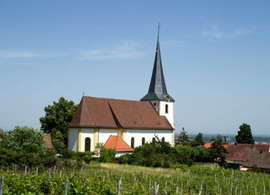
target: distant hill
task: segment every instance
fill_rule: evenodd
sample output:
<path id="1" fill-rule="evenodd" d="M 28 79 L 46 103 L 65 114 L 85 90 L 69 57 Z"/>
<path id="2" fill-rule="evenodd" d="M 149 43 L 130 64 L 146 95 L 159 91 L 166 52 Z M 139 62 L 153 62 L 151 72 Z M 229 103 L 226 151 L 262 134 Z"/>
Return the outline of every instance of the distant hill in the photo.
<path id="1" fill-rule="evenodd" d="M 259 144 L 257 143 L 264 144 L 270 144 L 270 136 L 268 135 L 257 135 L 253 136 L 255 140 L 256 143 Z M 211 141 L 213 139 L 219 135 L 217 134 L 204 134 L 203 137 L 204 137 L 204 141 L 207 142 Z M 220 135 L 226 137 L 227 142 L 230 143 L 234 143 L 235 141 L 235 135 Z M 189 137 L 193 139 L 196 135 L 197 134 L 190 134 Z M 176 134 L 177 137 L 180 134 Z"/>

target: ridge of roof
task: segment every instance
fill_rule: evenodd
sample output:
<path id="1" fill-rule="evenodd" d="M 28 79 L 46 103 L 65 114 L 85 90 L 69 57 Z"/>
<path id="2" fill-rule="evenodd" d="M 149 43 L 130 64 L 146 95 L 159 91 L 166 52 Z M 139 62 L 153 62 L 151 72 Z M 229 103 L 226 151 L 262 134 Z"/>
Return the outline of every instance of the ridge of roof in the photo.
<path id="1" fill-rule="evenodd" d="M 133 100 L 124 99 L 110 98 L 101 97 L 87 96 L 83 96 L 83 98 L 97 99 L 101 100 L 110 101 L 119 101 L 134 102 L 141 102 L 143 101 Z"/>

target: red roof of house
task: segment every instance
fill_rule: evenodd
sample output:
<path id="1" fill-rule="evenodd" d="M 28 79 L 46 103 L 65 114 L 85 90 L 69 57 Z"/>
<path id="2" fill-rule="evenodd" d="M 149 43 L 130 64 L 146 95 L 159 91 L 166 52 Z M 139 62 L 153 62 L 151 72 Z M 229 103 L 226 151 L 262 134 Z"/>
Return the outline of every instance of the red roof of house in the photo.
<path id="1" fill-rule="evenodd" d="M 70 127 L 101 128 L 112 128 L 141 129 L 153 129 L 168 130 L 172 130 L 173 128 L 168 121 L 165 116 L 159 116 L 155 109 L 150 102 L 138 101 L 122 100 L 102 98 L 88 97 L 83 97 L 77 110 L 74 115 L 70 124 Z"/>
<path id="2" fill-rule="evenodd" d="M 242 162 L 250 160 L 249 159 L 251 154 L 254 152 L 258 153 L 269 152 L 269 145 L 267 144 L 229 144 L 229 146 L 227 148 L 228 153 L 226 157 L 226 160 L 233 161 L 242 161 Z"/>
<path id="3" fill-rule="evenodd" d="M 244 166 L 251 167 L 255 167 L 259 168 L 270 169 L 270 152 L 253 152 L 255 151 L 251 152 L 249 156 L 248 161 L 243 163 Z"/>
<path id="4" fill-rule="evenodd" d="M 243 165 L 247 167 L 255 167 L 259 168 L 270 169 L 270 145 L 268 144 L 227 144 L 223 146 L 227 149 L 226 161 L 235 163 Z M 205 148 L 210 148 L 214 142 L 210 142 L 205 144 L 204 145 Z"/>
<path id="5" fill-rule="evenodd" d="M 121 137 L 122 136 L 115 136 L 111 135 L 108 139 L 104 145 L 104 148 L 107 149 L 112 149 L 116 151 L 117 152 L 132 152 L 133 150 L 134 149 L 130 147 Z"/>
<path id="6" fill-rule="evenodd" d="M 204 148 L 208 149 L 208 148 L 212 147 L 212 146 L 214 142 L 209 142 L 204 144 Z M 223 144 L 223 147 L 226 148 L 230 145 L 228 144 Z"/>

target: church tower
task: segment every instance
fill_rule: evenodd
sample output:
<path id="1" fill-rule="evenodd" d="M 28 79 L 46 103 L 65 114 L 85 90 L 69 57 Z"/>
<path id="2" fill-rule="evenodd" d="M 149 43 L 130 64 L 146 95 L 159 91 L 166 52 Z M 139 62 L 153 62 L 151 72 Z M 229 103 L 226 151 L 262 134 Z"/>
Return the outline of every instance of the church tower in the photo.
<path id="1" fill-rule="evenodd" d="M 166 87 L 162 64 L 160 47 L 159 38 L 159 26 L 158 28 L 158 32 L 156 48 L 154 64 L 151 80 L 148 92 L 141 100 L 142 101 L 150 101 L 155 108 L 159 115 L 164 116 L 165 116 L 172 126 L 173 128 L 174 126 L 174 104 L 175 100 L 168 94 Z"/>

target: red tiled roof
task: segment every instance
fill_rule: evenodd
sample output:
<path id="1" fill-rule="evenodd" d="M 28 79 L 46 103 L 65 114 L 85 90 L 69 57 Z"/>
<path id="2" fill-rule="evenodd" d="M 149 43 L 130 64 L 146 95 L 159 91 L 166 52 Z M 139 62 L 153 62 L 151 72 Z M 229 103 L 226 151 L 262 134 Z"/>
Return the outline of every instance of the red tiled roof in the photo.
<path id="1" fill-rule="evenodd" d="M 209 142 L 204 144 L 204 148 L 208 149 L 208 148 L 212 147 L 212 146 L 214 142 Z M 223 147 L 226 148 L 230 145 L 228 144 L 223 144 Z"/>
<path id="2" fill-rule="evenodd" d="M 122 100 L 101 98 L 87 97 L 83 97 L 77 110 L 70 124 L 70 127 L 103 128 L 116 128 L 139 129 L 150 129 L 171 130 L 173 129 L 167 119 L 163 116 L 159 116 L 150 102 L 138 101 Z"/>
<path id="3" fill-rule="evenodd" d="M 111 135 L 108 139 L 104 145 L 104 148 L 107 149 L 112 149 L 116 151 L 117 152 L 131 152 L 134 150 L 119 136 L 115 136 Z"/>
<path id="4" fill-rule="evenodd" d="M 50 149 L 54 148 L 52 142 L 50 134 L 43 134 L 43 141 L 46 147 Z"/>
<path id="5" fill-rule="evenodd" d="M 204 148 L 208 149 L 208 148 L 212 147 L 213 143 L 214 142 L 209 142 L 204 144 Z"/>
<path id="6" fill-rule="evenodd" d="M 270 145 L 268 144 L 227 144 L 223 146 L 227 149 L 226 161 L 235 163 L 240 164 L 247 167 L 255 167 L 259 168 L 270 169 Z M 204 145 L 205 148 L 210 148 L 214 142 L 210 142 L 205 144 Z"/>
<path id="7" fill-rule="evenodd" d="M 231 161 L 240 161 L 244 162 L 249 160 L 249 156 L 254 152 L 261 153 L 265 152 L 269 152 L 269 145 L 267 144 L 229 144 L 229 146 L 227 148 L 228 153 L 226 157 L 226 160 Z"/>
<path id="8" fill-rule="evenodd" d="M 255 167 L 259 168 L 270 169 L 270 152 L 254 152 L 250 153 L 250 154 L 247 162 L 243 163 L 244 166 L 251 167 Z"/>

